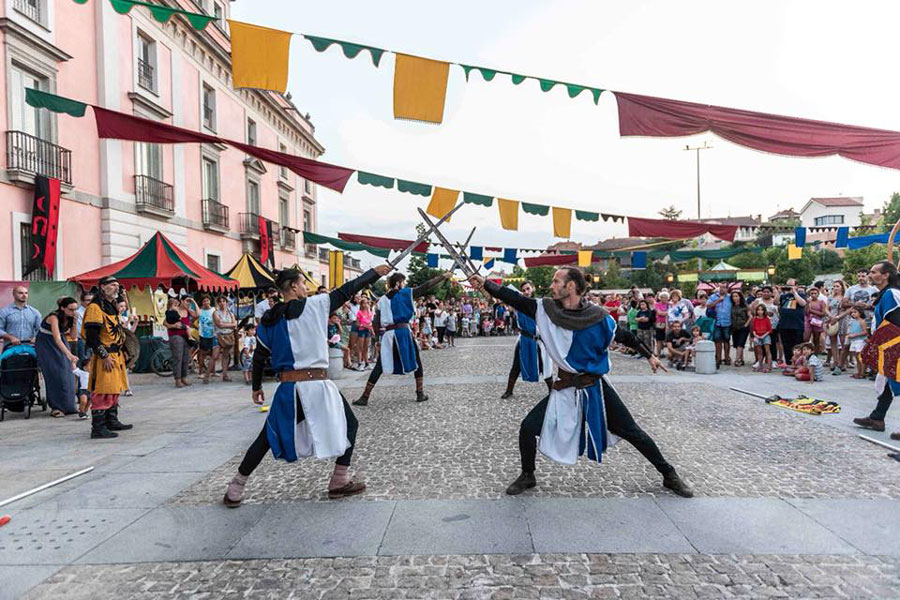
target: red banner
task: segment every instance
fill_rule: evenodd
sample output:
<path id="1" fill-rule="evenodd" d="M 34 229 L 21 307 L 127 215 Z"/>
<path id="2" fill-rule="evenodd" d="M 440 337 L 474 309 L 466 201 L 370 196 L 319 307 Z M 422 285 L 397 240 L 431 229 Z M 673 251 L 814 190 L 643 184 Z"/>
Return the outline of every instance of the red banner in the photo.
<path id="1" fill-rule="evenodd" d="M 60 200 L 60 181 L 38 175 L 35 179 L 35 184 L 31 231 L 32 248 L 23 278 L 32 272 L 43 266 L 50 277 L 54 274 L 57 243 Z"/>
<path id="2" fill-rule="evenodd" d="M 738 226 L 722 225 L 691 221 L 679 221 L 663 219 L 647 219 L 628 217 L 629 237 L 657 237 L 667 239 L 687 239 L 697 237 L 704 234 L 709 233 L 718 238 L 728 241 L 734 241 Z"/>
<path id="3" fill-rule="evenodd" d="M 382 248 L 400 251 L 404 250 L 415 240 L 407 240 L 369 236 L 356 234 L 338 233 L 338 237 L 342 240 L 346 241 L 359 243 L 378 248 Z M 413 251 L 427 254 L 429 246 L 427 241 L 422 241 Z"/>
<path id="4" fill-rule="evenodd" d="M 258 218 L 258 224 L 260 239 L 260 261 L 265 267 L 274 268 L 274 243 L 272 237 L 272 225 L 271 221 L 260 215 Z"/>

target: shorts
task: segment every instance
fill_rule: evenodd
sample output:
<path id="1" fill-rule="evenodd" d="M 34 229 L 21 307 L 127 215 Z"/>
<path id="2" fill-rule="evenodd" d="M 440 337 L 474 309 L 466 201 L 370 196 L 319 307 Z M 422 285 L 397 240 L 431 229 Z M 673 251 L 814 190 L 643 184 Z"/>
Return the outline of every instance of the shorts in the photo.
<path id="1" fill-rule="evenodd" d="M 771 335 L 767 335 L 761 339 L 757 338 L 754 338 L 753 345 L 759 347 L 767 345 L 771 345 L 772 342 Z"/>
<path id="2" fill-rule="evenodd" d="M 367 329 L 359 329 L 357 332 L 358 337 L 362 339 L 368 338 L 371 337 L 371 331 Z"/>
<path id="3" fill-rule="evenodd" d="M 241 365 L 243 371 L 247 372 L 251 371 L 252 363 L 252 357 L 248 356 L 244 356 L 242 360 Z"/>
<path id="4" fill-rule="evenodd" d="M 654 339 L 657 341 L 665 341 L 666 333 L 666 328 L 654 328 Z"/>
<path id="5" fill-rule="evenodd" d="M 79 397 L 85 396 L 89 398 L 91 394 L 88 390 L 81 388 L 77 391 L 76 397 L 81 398 Z"/>
<path id="6" fill-rule="evenodd" d="M 750 332 L 749 328 L 745 327 L 743 328 L 732 329 L 732 339 L 733 347 L 737 348 L 741 348 L 745 347 Z"/>
<path id="7" fill-rule="evenodd" d="M 199 337 L 199 347 L 200 351 L 207 352 L 211 352 L 214 348 L 218 347 L 218 339 L 214 338 Z"/>
<path id="8" fill-rule="evenodd" d="M 355 323 L 351 325 L 350 330 L 350 335 L 359 335 L 360 331 L 357 325 Z"/>
<path id="9" fill-rule="evenodd" d="M 854 353 L 861 352 L 865 346 L 866 342 L 865 338 L 855 338 L 850 341 L 849 351 Z"/>
<path id="10" fill-rule="evenodd" d="M 722 326 L 716 325 L 713 330 L 712 338 L 714 342 L 728 342 L 731 337 L 731 326 Z"/>

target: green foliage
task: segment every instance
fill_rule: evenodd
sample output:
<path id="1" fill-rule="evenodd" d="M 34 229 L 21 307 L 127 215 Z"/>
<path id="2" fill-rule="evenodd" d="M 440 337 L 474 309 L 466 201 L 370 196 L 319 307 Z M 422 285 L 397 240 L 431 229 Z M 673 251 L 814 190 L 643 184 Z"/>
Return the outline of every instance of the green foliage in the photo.
<path id="1" fill-rule="evenodd" d="M 439 269 L 429 268 L 425 256 L 421 255 L 412 255 L 407 269 L 407 285 L 411 287 L 416 287 L 441 274 L 443 271 Z M 462 295 L 462 289 L 448 281 L 443 281 L 436 287 L 431 292 L 437 299 L 444 300 L 450 297 L 457 298 Z M 420 223 L 416 227 L 416 239 L 424 234 L 426 230 L 424 224 Z"/>
<path id="2" fill-rule="evenodd" d="M 655 261 L 648 264 L 646 269 L 636 270 L 631 270 L 627 285 L 620 287 L 629 287 L 632 285 L 636 285 L 641 288 L 650 288 L 655 291 L 666 286 L 666 275 L 671 272 L 675 274 L 676 270 L 673 265 L 668 265 Z M 690 270 L 686 267 L 685 270 Z"/>
<path id="3" fill-rule="evenodd" d="M 673 205 L 672 205 L 659 211 L 658 210 L 658 214 L 667 220 L 678 220 L 680 217 L 683 211 L 677 208 Z"/>
<path id="4" fill-rule="evenodd" d="M 900 222 L 900 193 L 895 192 L 887 202 L 883 206 L 882 213 L 878 223 L 878 232 L 889 232 L 895 223 Z"/>
<path id="5" fill-rule="evenodd" d="M 835 251 L 830 249 L 824 249 L 810 254 L 813 261 L 816 273 L 821 274 L 841 272 L 844 266 L 844 262 L 840 255 Z"/>
<path id="6" fill-rule="evenodd" d="M 531 267 L 524 270 L 517 266 L 513 268 L 513 277 L 525 277 L 535 285 L 535 296 L 550 296 L 550 285 L 556 270 L 553 266 Z"/>
<path id="7" fill-rule="evenodd" d="M 850 285 L 856 282 L 856 273 L 858 269 L 864 269 L 868 270 L 873 264 L 886 259 L 886 246 L 879 244 L 875 244 L 861 249 L 845 251 L 842 269 L 844 276 L 844 280 Z"/>
<path id="8" fill-rule="evenodd" d="M 763 253 L 754 253 L 750 252 L 737 255 L 727 260 L 728 263 L 740 269 L 751 269 L 766 268 L 770 264 Z"/>

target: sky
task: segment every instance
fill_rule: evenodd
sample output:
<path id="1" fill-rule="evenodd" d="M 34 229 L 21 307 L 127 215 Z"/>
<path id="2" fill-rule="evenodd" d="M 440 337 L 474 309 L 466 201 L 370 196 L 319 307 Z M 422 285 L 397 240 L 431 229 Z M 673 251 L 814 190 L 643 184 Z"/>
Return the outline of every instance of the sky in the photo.
<path id="1" fill-rule="evenodd" d="M 754 3 L 578 0 L 456 0 L 451 3 L 421 2 L 239 0 L 232 4 L 232 18 L 284 30 L 346 40 L 420 56 L 488 67 L 615 90 L 744 109 L 900 131 L 900 81 L 884 68 L 894 53 L 900 5 L 890 2 L 760 0 Z M 670 204 L 684 211 L 683 218 L 697 217 L 696 154 L 683 149 L 707 142 L 714 148 L 701 152 L 701 216 L 771 215 L 787 207 L 799 210 L 810 197 L 861 196 L 869 213 L 900 189 L 900 173 L 835 157 L 807 159 L 770 155 L 737 146 L 709 134 L 680 138 L 619 138 L 615 98 L 605 92 L 596 107 L 587 92 L 572 100 L 561 85 L 545 94 L 534 80 L 515 86 L 503 74 L 486 83 L 475 73 L 466 84 L 462 68 L 451 66 L 443 125 L 394 121 L 392 113 L 393 55 L 386 54 L 376 70 L 366 52 L 349 61 L 336 45 L 320 55 L 304 38 L 293 37 L 289 89 L 300 111 L 311 115 L 317 138 L 326 148 L 323 161 L 390 176 L 528 202 L 653 218 Z M 428 198 L 357 184 L 354 176 L 342 194 L 318 188 L 319 234 L 334 236 L 338 231 L 414 239 L 418 208 L 427 206 Z M 542 248 L 554 242 L 551 217 L 519 215 L 519 232 L 501 230 L 496 204 L 491 209 L 466 204 L 442 230 L 452 240 L 463 240 L 475 226 L 474 245 Z M 573 221 L 571 240 L 588 244 L 628 234 L 624 224 Z"/>

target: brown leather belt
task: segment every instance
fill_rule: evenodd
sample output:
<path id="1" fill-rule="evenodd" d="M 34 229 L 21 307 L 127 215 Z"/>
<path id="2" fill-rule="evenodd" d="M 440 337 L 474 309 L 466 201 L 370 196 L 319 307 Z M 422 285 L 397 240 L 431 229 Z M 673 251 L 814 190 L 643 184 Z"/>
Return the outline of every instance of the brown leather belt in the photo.
<path id="1" fill-rule="evenodd" d="M 324 380 L 328 379 L 327 370 L 323 368 L 310 368 L 297 370 L 283 371 L 277 374 L 278 380 L 282 382 L 299 382 L 319 380 Z"/>
<path id="2" fill-rule="evenodd" d="M 600 380 L 599 376 L 591 374 L 576 374 L 561 370 L 559 370 L 556 379 L 553 384 L 553 389 L 558 391 L 573 387 L 577 389 L 583 389 L 594 386 Z"/>
<path id="3" fill-rule="evenodd" d="M 385 327 L 385 331 L 389 331 L 397 329 L 408 328 L 409 328 L 409 324 L 407 323 L 396 323 Z"/>

